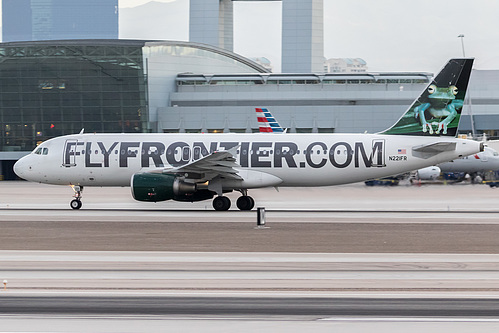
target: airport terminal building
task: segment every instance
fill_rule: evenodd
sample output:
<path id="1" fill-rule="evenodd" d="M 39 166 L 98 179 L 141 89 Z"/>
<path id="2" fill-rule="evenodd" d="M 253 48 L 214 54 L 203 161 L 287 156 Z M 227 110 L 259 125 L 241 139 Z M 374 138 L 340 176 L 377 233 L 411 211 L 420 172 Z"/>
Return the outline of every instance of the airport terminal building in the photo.
<path id="1" fill-rule="evenodd" d="M 269 73 L 263 66 L 230 51 L 204 44 L 188 42 L 128 40 L 66 40 L 0 43 L 0 179 L 13 179 L 12 165 L 17 159 L 33 149 L 40 142 L 59 135 L 78 133 L 83 129 L 87 132 L 246 132 L 258 131 L 254 107 L 268 107 L 281 124 L 292 132 L 321 132 L 325 133 L 358 132 L 376 132 L 386 128 L 395 122 L 431 79 L 432 73 L 366 73 L 338 74 L 313 73 L 283 74 Z M 494 138 L 499 134 L 499 71 L 480 71 L 474 70 L 470 86 L 471 101 L 464 108 L 464 115 L 472 111 L 476 133 L 486 133 Z M 471 132 L 470 116 L 464 118 L 460 132 Z"/>

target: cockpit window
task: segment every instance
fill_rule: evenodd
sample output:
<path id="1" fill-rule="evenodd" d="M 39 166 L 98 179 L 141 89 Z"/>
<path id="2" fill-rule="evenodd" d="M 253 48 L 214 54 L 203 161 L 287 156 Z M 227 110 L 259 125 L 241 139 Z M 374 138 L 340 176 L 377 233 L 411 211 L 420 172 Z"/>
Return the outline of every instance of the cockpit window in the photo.
<path id="1" fill-rule="evenodd" d="M 41 155 L 48 155 L 49 148 L 48 150 L 48 148 L 44 148 L 41 147 L 37 148 L 34 152 L 34 154 Z"/>
<path id="2" fill-rule="evenodd" d="M 494 152 L 493 155 L 495 156 L 499 156 L 499 153 L 498 152 Z"/>

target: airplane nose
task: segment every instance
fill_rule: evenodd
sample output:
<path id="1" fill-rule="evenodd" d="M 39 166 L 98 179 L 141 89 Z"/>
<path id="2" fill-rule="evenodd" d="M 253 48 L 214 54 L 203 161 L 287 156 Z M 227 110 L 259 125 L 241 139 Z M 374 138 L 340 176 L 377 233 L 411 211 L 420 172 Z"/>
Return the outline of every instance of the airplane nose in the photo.
<path id="1" fill-rule="evenodd" d="M 22 174 L 21 159 L 19 160 L 14 164 L 13 168 L 15 173 L 18 177 L 22 178 Z"/>
<path id="2" fill-rule="evenodd" d="M 20 159 L 14 164 L 13 170 L 14 169 L 15 174 L 21 178 L 25 178 L 27 165 L 25 157 L 24 157 Z"/>

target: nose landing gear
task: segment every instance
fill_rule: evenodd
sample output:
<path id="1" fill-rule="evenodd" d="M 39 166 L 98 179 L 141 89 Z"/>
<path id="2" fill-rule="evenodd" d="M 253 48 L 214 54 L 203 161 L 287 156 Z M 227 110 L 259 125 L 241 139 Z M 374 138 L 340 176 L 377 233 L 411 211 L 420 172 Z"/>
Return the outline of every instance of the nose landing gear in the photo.
<path id="1" fill-rule="evenodd" d="M 82 196 L 83 186 L 79 186 L 71 185 L 72 190 L 73 188 L 74 193 L 73 197 L 75 198 L 70 203 L 70 207 L 75 210 L 79 209 L 82 207 L 82 203 L 81 200 Z"/>
<path id="2" fill-rule="evenodd" d="M 70 203 L 70 207 L 73 209 L 80 209 L 82 207 L 82 203 L 81 200 L 75 199 L 73 199 Z"/>

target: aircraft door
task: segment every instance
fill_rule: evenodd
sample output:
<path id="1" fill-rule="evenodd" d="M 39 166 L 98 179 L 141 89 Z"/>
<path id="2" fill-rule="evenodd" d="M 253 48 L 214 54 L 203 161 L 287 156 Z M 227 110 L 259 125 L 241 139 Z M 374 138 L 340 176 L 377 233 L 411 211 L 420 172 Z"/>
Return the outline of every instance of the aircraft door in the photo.
<path id="1" fill-rule="evenodd" d="M 76 156 L 80 155 L 80 153 L 77 149 L 78 145 L 79 145 L 78 140 L 72 139 L 68 139 L 70 140 L 66 140 L 65 145 L 63 151 L 63 166 L 68 167 L 74 167 L 77 165 L 76 160 Z M 83 145 L 83 142 L 81 142 L 80 145 Z"/>

